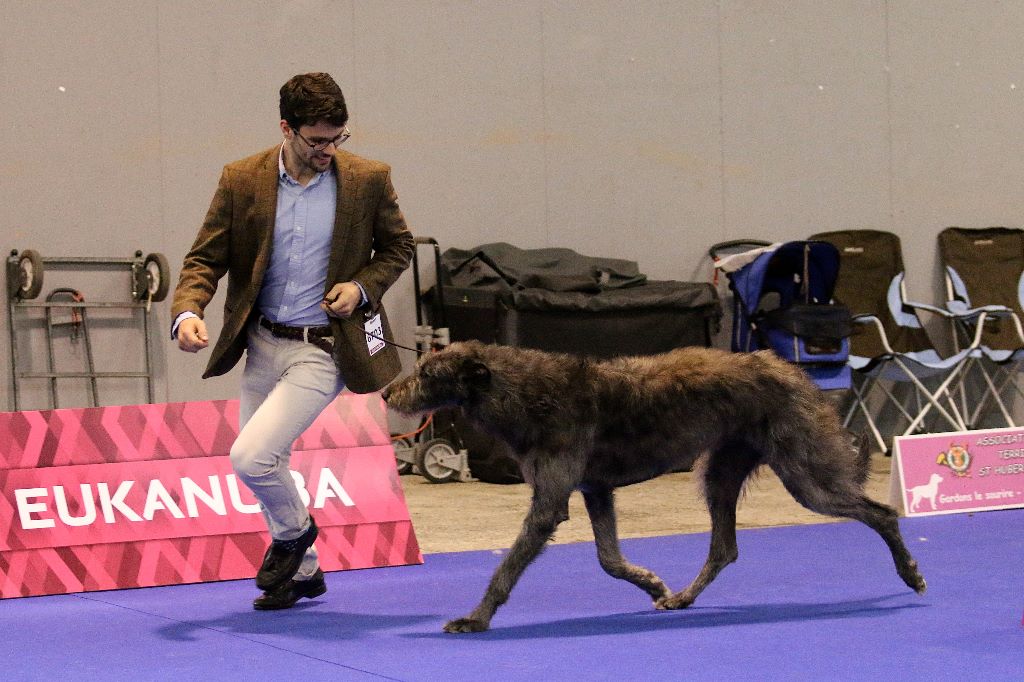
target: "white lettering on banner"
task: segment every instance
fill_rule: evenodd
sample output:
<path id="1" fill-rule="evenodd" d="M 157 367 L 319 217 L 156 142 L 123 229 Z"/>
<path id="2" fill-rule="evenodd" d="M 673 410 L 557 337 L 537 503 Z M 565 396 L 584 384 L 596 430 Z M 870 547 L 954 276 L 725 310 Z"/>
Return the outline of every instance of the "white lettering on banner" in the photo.
<path id="1" fill-rule="evenodd" d="M 69 500 L 63 485 L 52 486 L 53 504 L 57 519 L 52 517 L 50 506 L 45 500 L 50 494 L 50 488 L 26 488 L 13 490 L 21 526 L 25 530 L 54 528 L 58 518 L 63 525 L 74 527 L 93 525 L 98 519 L 97 506 L 102 515 L 103 521 L 108 524 L 116 523 L 119 515 L 128 521 L 137 522 L 152 521 L 160 511 L 178 519 L 199 517 L 201 508 L 220 516 L 226 516 L 228 511 L 220 475 L 209 475 L 209 491 L 188 477 L 179 478 L 176 490 L 170 491 L 160 479 L 149 481 L 141 515 L 125 501 L 136 482 L 131 480 L 121 481 L 112 495 L 107 481 L 94 484 L 80 483 L 80 498 Z M 322 509 L 331 497 L 346 506 L 356 506 L 354 502 L 332 471 L 325 467 L 320 470 L 312 505 L 317 509 Z M 242 501 L 240 485 L 234 473 L 223 476 L 233 510 L 245 514 L 256 514 L 260 512 L 259 503 L 249 504 Z M 304 504 L 309 507 L 311 500 L 304 477 L 299 472 L 291 471 Z M 176 500 L 184 500 L 184 512 Z M 79 511 L 77 516 L 72 513 L 73 506 Z"/>
<path id="2" fill-rule="evenodd" d="M 124 500 L 135 481 L 123 481 L 118 487 L 113 497 L 110 496 L 109 489 L 106 482 L 101 482 L 97 484 L 97 489 L 100 499 L 100 504 L 103 514 L 105 522 L 109 524 L 115 522 L 114 511 L 115 506 L 129 521 L 142 521 L 141 517 L 125 504 Z"/>
<path id="3" fill-rule="evenodd" d="M 316 497 L 314 505 L 315 508 L 323 508 L 327 497 L 334 497 L 340 500 L 346 506 L 355 506 L 354 502 L 344 489 L 338 480 L 330 469 L 324 468 L 321 473 L 316 493 Z"/>
<path id="4" fill-rule="evenodd" d="M 181 482 L 186 508 L 189 517 L 196 518 L 199 514 L 198 507 L 196 503 L 197 498 L 201 499 L 206 506 L 221 516 L 227 516 L 227 511 L 223 493 L 216 475 L 209 475 L 210 494 L 188 477 L 182 477 Z"/>
<path id="5" fill-rule="evenodd" d="M 147 520 L 152 520 L 156 511 L 162 509 L 168 511 L 176 518 L 184 518 L 184 514 L 181 511 L 159 479 L 152 480 L 148 489 L 143 513 L 143 517 Z"/>
<path id="6" fill-rule="evenodd" d="M 324 468 L 321 472 L 313 505 L 317 509 L 324 507 L 327 498 L 334 497 L 347 507 L 355 506 L 354 502 L 344 489 L 338 480 L 330 469 Z M 303 477 L 300 473 L 293 470 L 291 474 L 297 485 L 303 503 L 308 507 L 311 500 Z"/>
<path id="7" fill-rule="evenodd" d="M 59 518 L 68 526 L 84 526 L 92 524 L 96 519 L 96 508 L 89 484 L 81 484 L 81 491 L 84 510 L 82 515 L 78 517 L 73 517 L 69 509 L 63 486 L 54 486 L 54 498 Z"/>
<path id="8" fill-rule="evenodd" d="M 31 514 L 47 511 L 47 506 L 45 502 L 29 502 L 29 498 L 47 497 L 48 491 L 44 488 L 15 489 L 15 497 L 22 528 L 26 530 L 55 527 L 54 519 L 38 519 L 32 518 Z"/>

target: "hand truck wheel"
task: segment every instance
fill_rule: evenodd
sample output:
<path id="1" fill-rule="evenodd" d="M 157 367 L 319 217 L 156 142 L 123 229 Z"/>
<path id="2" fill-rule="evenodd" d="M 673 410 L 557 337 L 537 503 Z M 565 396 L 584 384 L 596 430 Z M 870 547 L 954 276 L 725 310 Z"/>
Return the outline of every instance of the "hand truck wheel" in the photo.
<path id="1" fill-rule="evenodd" d="M 36 251 L 28 249 L 21 252 L 18 257 L 18 269 L 19 279 L 17 293 L 17 298 L 24 300 L 36 298 L 42 290 L 44 269 L 42 258 Z"/>
<path id="2" fill-rule="evenodd" d="M 142 300 L 148 299 L 154 302 L 159 302 L 164 300 L 168 294 L 170 282 L 170 270 L 167 258 L 162 253 L 150 253 L 144 258 L 143 271 L 145 288 L 139 294 Z"/>

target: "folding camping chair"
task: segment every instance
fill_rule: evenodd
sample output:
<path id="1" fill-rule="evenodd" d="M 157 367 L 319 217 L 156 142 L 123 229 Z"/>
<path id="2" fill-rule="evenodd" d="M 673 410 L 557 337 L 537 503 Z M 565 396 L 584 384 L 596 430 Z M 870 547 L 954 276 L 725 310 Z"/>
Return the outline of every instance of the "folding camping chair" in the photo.
<path id="1" fill-rule="evenodd" d="M 851 340 L 849 364 L 854 371 L 852 386 L 853 400 L 845 416 L 844 425 L 849 426 L 859 409 L 882 452 L 890 452 L 887 440 L 883 437 L 870 403 L 881 400 L 880 411 L 891 404 L 907 423 L 902 435 L 930 431 L 926 418 L 934 409 L 943 423 L 956 430 L 966 430 L 965 421 L 953 398 L 956 382 L 969 358 L 977 352 L 977 341 L 948 357 L 941 357 L 920 321 L 917 311 L 922 310 L 953 320 L 954 314 L 941 308 L 906 301 L 903 265 L 899 238 L 892 233 L 873 230 L 846 230 L 819 233 L 810 238 L 831 243 L 839 250 L 841 265 L 834 296 L 851 310 L 855 327 Z M 898 384 L 913 387 L 909 408 L 893 391 Z M 929 388 L 925 381 L 938 382 L 936 388 Z"/>
<path id="2" fill-rule="evenodd" d="M 967 344 L 980 331 L 980 356 L 970 364 L 971 375 L 979 378 L 984 388 L 969 421 L 973 424 L 980 423 L 986 415 L 988 406 L 994 402 L 1008 426 L 1016 426 L 1012 408 L 1008 401 L 1015 394 L 1024 395 L 1017 380 L 1024 363 L 1024 332 L 1021 321 L 1024 311 L 1024 230 L 1003 227 L 975 228 L 949 227 L 939 234 L 940 256 L 944 267 L 947 293 L 947 308 L 959 315 L 954 334 L 958 346 Z M 965 380 L 961 390 L 965 401 L 969 386 Z"/>
<path id="3" fill-rule="evenodd" d="M 773 350 L 777 355 L 801 367 L 821 389 L 850 389 L 850 370 L 847 364 L 850 328 L 850 311 L 833 303 L 833 291 L 839 267 L 839 256 L 834 246 L 821 242 L 798 241 L 772 244 L 749 239 L 714 244 L 709 251 L 716 269 L 726 273 L 733 295 L 733 324 L 731 347 L 734 352 L 748 352 L 763 349 Z M 746 246 L 744 251 L 725 256 L 723 252 Z"/>

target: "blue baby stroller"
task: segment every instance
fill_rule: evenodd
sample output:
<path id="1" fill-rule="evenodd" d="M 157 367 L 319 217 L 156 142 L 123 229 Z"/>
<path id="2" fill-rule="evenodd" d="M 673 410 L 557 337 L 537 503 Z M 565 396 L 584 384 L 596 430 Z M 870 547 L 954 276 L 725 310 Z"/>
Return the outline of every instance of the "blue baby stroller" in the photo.
<path id="1" fill-rule="evenodd" d="M 848 364 L 851 317 L 849 311 L 832 299 L 839 270 L 839 252 L 833 244 L 819 241 L 797 241 L 773 244 L 751 240 L 739 240 L 716 244 L 709 249 L 716 268 L 725 273 L 734 296 L 731 344 L 732 351 L 741 353 L 769 348 L 781 357 L 802 367 L 822 390 L 849 389 L 851 385 L 851 371 Z"/>

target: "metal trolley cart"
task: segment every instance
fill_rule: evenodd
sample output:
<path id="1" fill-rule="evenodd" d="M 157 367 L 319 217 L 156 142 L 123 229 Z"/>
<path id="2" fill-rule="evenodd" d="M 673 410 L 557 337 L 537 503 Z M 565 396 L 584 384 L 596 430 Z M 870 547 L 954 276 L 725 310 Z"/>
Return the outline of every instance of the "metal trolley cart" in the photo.
<path id="1" fill-rule="evenodd" d="M 471 480 L 467 449 L 463 446 L 452 417 L 447 411 L 441 411 L 425 418 L 413 433 L 392 436 L 399 474 L 419 473 L 433 483 Z M 416 306 L 416 324 L 415 336 L 417 349 L 423 353 L 436 351 L 449 344 L 448 328 L 443 319 L 443 296 L 432 309 L 430 321 L 437 322 L 438 326 L 433 326 L 426 320 L 422 309 L 424 305 L 418 266 L 418 255 L 419 245 L 433 246 L 436 280 L 442 282 L 440 250 L 436 240 L 429 237 L 415 237 L 416 251 L 413 256 L 413 271 Z"/>
<path id="2" fill-rule="evenodd" d="M 144 378 L 149 402 L 154 401 L 149 338 L 149 314 L 151 303 L 162 301 L 167 295 L 171 283 L 167 258 L 158 252 L 144 256 L 142 250 L 127 258 L 75 257 L 42 258 L 35 250 L 26 249 L 20 252 L 13 249 L 7 259 L 6 272 L 8 299 L 8 327 L 10 338 L 13 410 L 20 410 L 21 381 L 27 379 L 49 379 L 52 408 L 59 408 L 58 379 L 84 379 L 89 381 L 91 406 L 98 406 L 99 400 L 97 379 Z M 87 315 L 88 309 L 131 309 L 134 318 L 140 320 L 143 337 L 145 370 L 140 372 L 100 372 L 95 369 Z M 55 289 L 47 295 L 44 301 L 34 301 L 42 292 L 44 273 L 47 268 L 83 270 L 128 268 L 131 275 L 130 302 L 87 302 L 77 290 L 63 287 Z M 31 309 L 44 309 L 47 346 L 47 372 L 19 370 L 18 323 L 24 320 Z M 86 371 L 57 372 L 54 347 L 56 329 L 70 325 L 72 338 L 80 337 L 84 343 Z M 68 322 L 56 322 L 54 314 L 56 310 L 66 310 L 71 315 Z"/>

